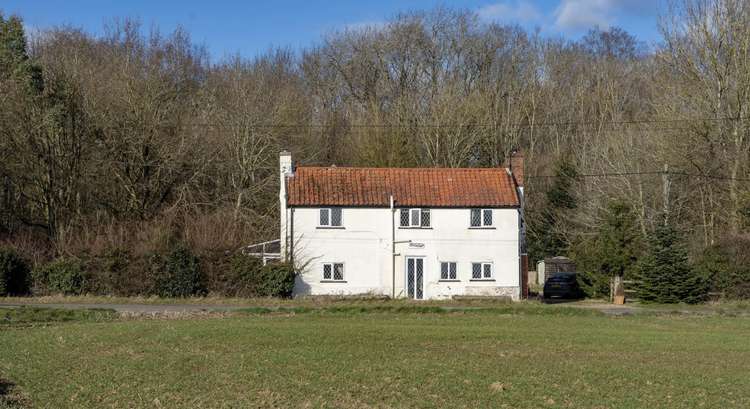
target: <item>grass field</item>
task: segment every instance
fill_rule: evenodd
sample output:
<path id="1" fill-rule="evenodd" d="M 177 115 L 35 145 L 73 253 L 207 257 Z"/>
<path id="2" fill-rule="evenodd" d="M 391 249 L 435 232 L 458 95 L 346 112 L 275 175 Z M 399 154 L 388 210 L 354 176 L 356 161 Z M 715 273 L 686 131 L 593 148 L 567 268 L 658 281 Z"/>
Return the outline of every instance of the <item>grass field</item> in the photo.
<path id="1" fill-rule="evenodd" d="M 442 313 L 404 308 L 380 311 L 343 308 L 326 312 L 274 313 L 258 310 L 210 318 L 166 320 L 102 320 L 101 314 L 82 315 L 79 321 L 44 324 L 0 326 L 0 376 L 24 396 L 17 401 L 39 407 L 341 407 L 395 407 L 624 408 L 647 408 L 750 407 L 750 319 L 744 317 L 639 315 L 627 317 L 607 317 L 593 311 L 537 308 L 499 308 L 472 312 Z"/>

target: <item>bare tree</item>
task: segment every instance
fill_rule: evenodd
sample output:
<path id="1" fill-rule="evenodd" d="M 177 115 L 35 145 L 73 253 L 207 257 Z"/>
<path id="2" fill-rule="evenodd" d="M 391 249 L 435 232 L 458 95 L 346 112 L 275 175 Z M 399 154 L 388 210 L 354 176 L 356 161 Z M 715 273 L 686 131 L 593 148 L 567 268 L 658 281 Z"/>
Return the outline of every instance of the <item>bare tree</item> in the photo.
<path id="1" fill-rule="evenodd" d="M 748 151 L 750 147 L 750 130 L 747 120 L 750 110 L 750 4 L 741 0 L 688 0 L 671 4 L 670 11 L 660 24 L 666 46 L 656 54 L 661 65 L 664 92 L 657 101 L 660 117 L 683 121 L 688 125 L 680 137 L 672 140 L 680 155 L 680 159 L 700 174 L 726 177 L 725 182 L 718 178 L 708 179 L 700 186 L 703 226 L 710 226 L 712 238 L 716 213 L 723 213 L 729 232 L 738 233 L 740 226 L 740 211 L 743 205 L 740 181 L 747 172 Z M 726 182 L 728 196 L 726 201 L 714 197 L 720 191 L 714 185 Z"/>

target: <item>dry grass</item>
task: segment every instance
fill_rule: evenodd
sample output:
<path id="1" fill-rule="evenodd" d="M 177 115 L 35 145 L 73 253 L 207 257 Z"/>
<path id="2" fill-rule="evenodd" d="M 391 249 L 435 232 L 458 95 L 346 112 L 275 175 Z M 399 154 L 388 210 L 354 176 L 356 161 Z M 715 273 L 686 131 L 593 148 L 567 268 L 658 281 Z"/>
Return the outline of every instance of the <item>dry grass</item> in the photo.
<path id="1" fill-rule="evenodd" d="M 161 251 L 167 248 L 170 240 L 175 234 L 178 223 L 178 216 L 173 212 L 165 212 L 159 217 L 152 221 L 137 221 L 84 223 L 79 226 L 66 228 L 60 234 L 57 241 L 57 249 L 59 253 L 72 256 L 84 254 L 94 256 L 103 256 L 113 249 L 127 249 L 132 255 L 143 255 L 152 252 Z"/>
<path id="2" fill-rule="evenodd" d="M 175 208 L 166 210 L 150 221 L 100 221 L 82 222 L 77 225 L 61 229 L 55 244 L 58 253 L 73 256 L 85 255 L 102 256 L 113 249 L 126 249 L 133 255 L 141 255 L 167 250 L 171 241 L 177 239 L 185 241 L 195 253 L 203 255 L 236 250 L 239 247 L 257 241 L 263 241 L 263 232 L 268 231 L 267 221 L 262 220 L 257 224 L 238 215 L 230 208 L 221 208 L 204 211 Z"/>
<path id="3" fill-rule="evenodd" d="M 50 259 L 54 253 L 53 243 L 49 240 L 45 234 L 40 231 L 27 229 L 28 230 L 21 230 L 11 236 L 4 236 L 0 237 L 0 247 L 6 247 L 14 249 L 24 258 L 35 264 L 41 263 Z"/>
<path id="4" fill-rule="evenodd" d="M 182 232 L 184 239 L 197 254 L 211 254 L 219 252 L 233 252 L 246 245 L 267 240 L 268 235 L 273 234 L 269 226 L 276 218 L 264 218 L 257 216 L 246 218 L 241 213 L 236 216 L 233 208 L 226 208 L 207 213 L 196 213 L 189 216 L 189 223 L 185 223 Z"/>

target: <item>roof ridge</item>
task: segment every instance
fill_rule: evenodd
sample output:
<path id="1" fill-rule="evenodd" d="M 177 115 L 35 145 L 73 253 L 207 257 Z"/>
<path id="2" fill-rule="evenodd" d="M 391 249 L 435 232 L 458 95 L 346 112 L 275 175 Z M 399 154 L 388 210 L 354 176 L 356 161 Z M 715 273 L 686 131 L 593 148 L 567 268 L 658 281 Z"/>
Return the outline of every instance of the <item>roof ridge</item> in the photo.
<path id="1" fill-rule="evenodd" d="M 509 168 L 507 166 L 497 167 L 460 167 L 456 168 L 446 167 L 369 167 L 347 166 L 316 166 L 298 165 L 295 169 L 318 169 L 341 170 L 356 170 L 360 169 L 365 170 L 418 170 L 441 171 L 453 171 L 457 170 L 466 171 L 468 170 L 473 171 L 505 171 Z"/>

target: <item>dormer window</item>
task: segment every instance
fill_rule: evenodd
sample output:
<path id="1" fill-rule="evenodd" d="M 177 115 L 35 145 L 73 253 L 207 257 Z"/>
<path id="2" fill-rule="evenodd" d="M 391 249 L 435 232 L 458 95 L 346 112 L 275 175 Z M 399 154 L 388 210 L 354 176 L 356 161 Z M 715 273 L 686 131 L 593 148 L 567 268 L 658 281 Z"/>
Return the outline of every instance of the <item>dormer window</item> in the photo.
<path id="1" fill-rule="evenodd" d="M 319 211 L 319 227 L 342 227 L 342 208 L 321 208 Z"/>
<path id="2" fill-rule="evenodd" d="M 402 208 L 400 211 L 400 227 L 405 228 L 428 228 L 431 224 L 431 218 L 430 209 L 414 208 Z"/>
<path id="3" fill-rule="evenodd" d="M 480 227 L 493 227 L 493 214 L 492 209 L 471 209 L 470 218 L 470 226 L 479 228 Z"/>

